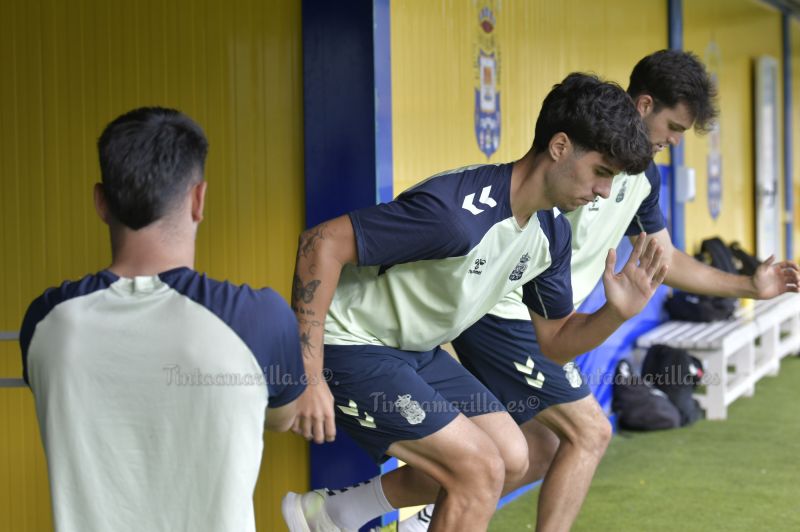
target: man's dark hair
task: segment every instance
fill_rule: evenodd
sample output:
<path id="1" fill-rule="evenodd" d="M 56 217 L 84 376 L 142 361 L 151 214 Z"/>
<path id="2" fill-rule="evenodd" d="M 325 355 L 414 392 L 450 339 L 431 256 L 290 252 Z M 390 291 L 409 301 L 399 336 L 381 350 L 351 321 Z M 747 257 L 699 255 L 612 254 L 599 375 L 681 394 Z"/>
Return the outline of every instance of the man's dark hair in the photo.
<path id="1" fill-rule="evenodd" d="M 616 84 L 604 81 L 593 75 L 581 73 L 571 73 L 560 83 L 555 85 L 544 101 L 535 126 L 534 153 L 544 152 L 553 136 L 560 132 L 565 133 L 578 150 L 599 152 L 610 162 L 615 164 L 628 174 L 636 174 L 644 171 L 652 159 L 652 146 L 641 118 L 628 94 Z"/>
<path id="2" fill-rule="evenodd" d="M 654 111 L 658 112 L 664 106 L 672 108 L 681 103 L 687 106 L 695 122 L 694 127 L 696 132 L 702 134 L 711 130 L 718 113 L 716 106 L 717 89 L 705 68 L 697 56 L 689 52 L 677 50 L 660 50 L 641 59 L 634 68 L 631 74 L 628 92 L 633 99 L 643 94 L 648 94 L 654 98 Z"/>
<path id="3" fill-rule="evenodd" d="M 118 117 L 107 126 L 98 140 L 98 145 L 103 191 L 111 214 L 119 222 L 131 229 L 138 230 L 162 218 L 185 193 L 190 185 L 202 178 L 208 145 L 204 132 L 193 120 L 176 110 L 157 107 L 145 107 L 133 110 Z"/>

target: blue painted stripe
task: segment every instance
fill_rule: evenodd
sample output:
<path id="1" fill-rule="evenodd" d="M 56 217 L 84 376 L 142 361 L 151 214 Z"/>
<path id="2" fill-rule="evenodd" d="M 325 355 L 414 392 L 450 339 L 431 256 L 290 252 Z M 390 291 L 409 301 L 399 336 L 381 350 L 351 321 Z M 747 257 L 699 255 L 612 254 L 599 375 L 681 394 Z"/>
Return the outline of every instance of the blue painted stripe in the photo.
<path id="1" fill-rule="evenodd" d="M 376 203 L 387 202 L 393 198 L 393 175 L 392 106 L 390 8 L 390 0 L 374 0 L 373 5 L 375 94 L 375 150 L 376 176 Z"/>
<path id="2" fill-rule="evenodd" d="M 677 146 L 670 146 L 671 158 L 670 167 L 672 179 L 670 190 L 670 205 L 671 225 L 670 232 L 674 247 L 681 250 L 685 250 L 685 225 L 684 204 L 678 201 L 676 196 L 675 177 L 678 173 L 677 169 L 684 165 L 684 147 L 682 143 Z M 668 0 L 669 48 L 679 50 L 683 48 L 683 17 L 682 0 Z"/>
<path id="3" fill-rule="evenodd" d="M 543 482 L 540 480 L 528 485 L 522 487 L 508 494 L 500 499 L 497 506 L 497 510 L 501 508 L 518 498 L 529 491 L 539 486 Z"/>
<path id="4" fill-rule="evenodd" d="M 791 16 L 785 11 L 782 15 L 783 61 L 783 92 L 784 104 L 783 108 L 784 136 L 783 142 L 784 162 L 784 174 L 785 244 L 786 258 L 790 259 L 794 258 L 793 239 L 794 235 L 793 222 L 794 215 L 793 188 L 793 144 L 792 121 L 793 109 L 792 86 L 792 58 L 791 35 Z"/>

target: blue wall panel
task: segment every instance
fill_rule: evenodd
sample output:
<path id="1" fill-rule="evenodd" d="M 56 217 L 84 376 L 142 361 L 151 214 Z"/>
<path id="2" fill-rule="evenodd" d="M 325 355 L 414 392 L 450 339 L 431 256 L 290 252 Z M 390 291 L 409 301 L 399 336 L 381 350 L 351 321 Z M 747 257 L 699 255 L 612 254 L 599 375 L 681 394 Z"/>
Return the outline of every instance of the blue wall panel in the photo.
<path id="1" fill-rule="evenodd" d="M 376 162 L 375 132 L 373 28 L 373 6 L 371 0 L 355 0 L 342 3 L 323 0 L 303 0 L 303 49 L 306 206 L 306 222 L 309 227 L 357 208 L 374 204 L 376 196 L 375 175 Z"/>
<path id="2" fill-rule="evenodd" d="M 352 0 L 345 3 L 322 0 L 303 0 L 305 170 L 306 192 L 306 224 L 308 228 L 328 219 L 392 198 L 392 122 L 389 0 Z M 324 487 L 337 488 L 353 484 L 375 476 L 383 471 L 340 429 L 334 442 L 310 447 L 310 484 L 313 489 Z M 381 524 L 378 519 L 364 529 Z M 396 518 L 396 513 L 383 519 Z M 386 465 L 397 465 L 395 460 Z"/>

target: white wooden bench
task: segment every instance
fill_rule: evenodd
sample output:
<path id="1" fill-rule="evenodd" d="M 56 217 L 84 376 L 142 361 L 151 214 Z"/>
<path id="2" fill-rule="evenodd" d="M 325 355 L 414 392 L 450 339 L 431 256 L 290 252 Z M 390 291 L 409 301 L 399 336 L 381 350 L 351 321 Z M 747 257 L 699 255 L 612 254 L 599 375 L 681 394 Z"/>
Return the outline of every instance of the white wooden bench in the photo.
<path id="1" fill-rule="evenodd" d="M 785 294 L 772 300 L 756 302 L 752 307 L 739 310 L 732 320 L 703 323 L 669 321 L 655 328 L 637 339 L 636 358 L 641 361 L 647 349 L 656 343 L 685 349 L 704 362 L 705 373 L 702 384 L 695 396 L 709 419 L 726 419 L 728 405 L 741 396 L 751 396 L 754 392 L 755 383 L 765 375 L 778 375 L 780 360 L 787 355 L 800 352 L 800 294 Z"/>

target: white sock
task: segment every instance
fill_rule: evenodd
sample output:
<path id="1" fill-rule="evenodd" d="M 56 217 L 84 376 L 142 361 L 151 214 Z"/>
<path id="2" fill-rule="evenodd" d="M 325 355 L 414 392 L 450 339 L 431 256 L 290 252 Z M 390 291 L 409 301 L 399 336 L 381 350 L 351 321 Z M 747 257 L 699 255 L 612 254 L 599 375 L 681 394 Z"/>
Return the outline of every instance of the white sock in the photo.
<path id="1" fill-rule="evenodd" d="M 433 504 L 429 504 L 414 515 L 400 522 L 398 526 L 398 532 L 426 532 L 429 528 L 434 506 Z"/>
<path id="2" fill-rule="evenodd" d="M 332 521 L 340 528 L 356 530 L 371 520 L 394 510 L 384 495 L 380 475 L 370 480 L 345 488 L 337 490 L 327 490 L 328 496 L 325 504 L 325 508 Z"/>

